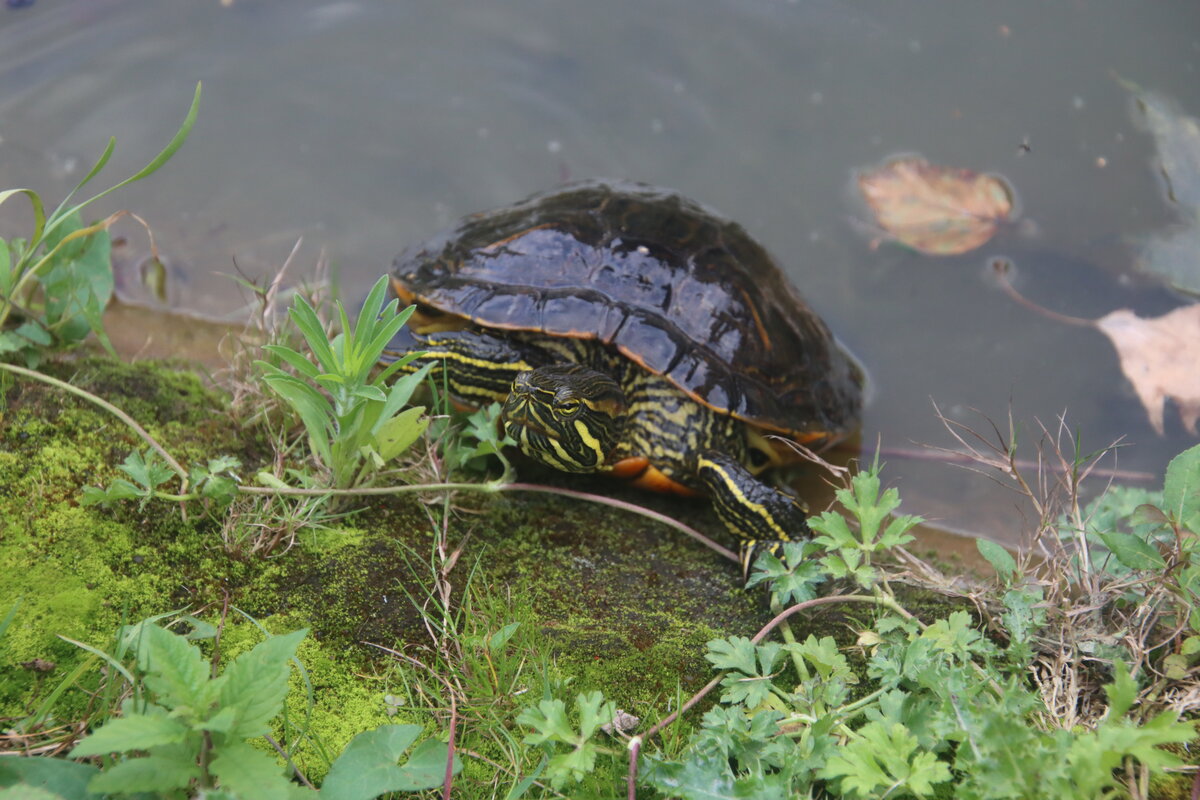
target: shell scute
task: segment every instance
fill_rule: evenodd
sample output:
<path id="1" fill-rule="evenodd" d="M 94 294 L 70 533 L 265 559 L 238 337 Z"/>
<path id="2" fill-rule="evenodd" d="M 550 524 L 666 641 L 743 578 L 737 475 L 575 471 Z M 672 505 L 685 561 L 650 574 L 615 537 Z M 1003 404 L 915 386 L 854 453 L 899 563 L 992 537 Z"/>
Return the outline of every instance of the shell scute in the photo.
<path id="1" fill-rule="evenodd" d="M 635 183 L 585 180 L 493 212 L 471 215 L 455 229 L 397 257 L 393 275 L 417 300 L 442 312 L 467 317 L 481 326 L 601 340 L 653 373 L 660 374 L 701 403 L 765 429 L 799 435 L 814 432 L 841 433 L 856 425 L 861 411 L 863 373 L 764 250 L 739 225 L 673 192 Z"/>

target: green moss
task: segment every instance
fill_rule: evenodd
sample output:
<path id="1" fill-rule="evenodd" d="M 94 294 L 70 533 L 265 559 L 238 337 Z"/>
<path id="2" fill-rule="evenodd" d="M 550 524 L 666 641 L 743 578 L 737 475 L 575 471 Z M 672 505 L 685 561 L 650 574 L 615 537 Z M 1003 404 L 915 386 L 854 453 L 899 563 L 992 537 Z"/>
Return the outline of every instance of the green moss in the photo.
<path id="1" fill-rule="evenodd" d="M 11 383 L 0 397 L 0 421 L 0 484 L 7 489 L 0 497 L 0 564 L 6 578 L 0 585 L 0 609 L 21 602 L 18 615 L 0 645 L 5 661 L 20 664 L 54 664 L 51 673 L 13 669 L 0 684 L 0 713 L 11 716 L 27 712 L 39 691 L 67 674 L 86 655 L 59 635 L 103 647 L 121 623 L 185 604 L 192 589 L 185 580 L 196 568 L 180 569 L 183 564 L 211 568 L 212 542 L 196 519 L 185 523 L 177 509 L 165 504 L 109 510 L 79 506 L 81 486 L 105 484 L 115 476 L 115 465 L 142 443 L 123 424 L 90 403 L 38 382 Z M 205 448 L 241 446 L 231 435 L 217 436 L 209 429 L 219 395 L 204 389 L 196 378 L 161 367 L 123 365 L 101 359 L 51 366 L 47 370 L 61 378 L 71 378 L 92 391 L 108 392 L 110 401 L 135 410 L 142 423 L 159 433 L 169 448 L 182 441 L 203 442 Z M 69 693 L 62 714 L 86 700 Z M 184 429 L 184 425 L 204 422 L 205 429 Z"/>

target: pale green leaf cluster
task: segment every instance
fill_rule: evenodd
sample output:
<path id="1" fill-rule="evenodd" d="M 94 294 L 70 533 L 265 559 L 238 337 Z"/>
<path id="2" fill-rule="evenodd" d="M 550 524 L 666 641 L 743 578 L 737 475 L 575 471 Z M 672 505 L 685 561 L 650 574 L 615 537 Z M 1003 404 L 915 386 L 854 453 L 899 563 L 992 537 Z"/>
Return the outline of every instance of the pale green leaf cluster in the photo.
<path id="1" fill-rule="evenodd" d="M 499 459 L 507 472 L 509 466 L 502 448 L 515 446 L 516 442 L 508 436 L 503 425 L 498 424 L 502 406 L 496 402 L 478 409 L 466 416 L 465 423 L 450 436 L 441 439 L 444 443 L 443 453 L 450 470 L 463 470 L 480 474 L 489 471 L 488 457 L 494 456 Z"/>
<path id="2" fill-rule="evenodd" d="M 525 744 L 545 747 L 548 753 L 554 753 L 546 765 L 546 774 L 555 788 L 561 788 L 570 783 L 576 783 L 593 770 L 601 747 L 593 740 L 602 725 L 611 724 L 616 713 L 615 703 L 605 700 L 601 692 L 580 693 L 575 700 L 579 723 L 578 730 L 569 720 L 565 703 L 558 699 L 544 699 L 535 707 L 526 709 L 517 717 L 517 722 L 533 729 L 524 739 Z M 562 745 L 567 748 L 566 752 L 560 752 Z"/>
<path id="3" fill-rule="evenodd" d="M 922 521 L 918 516 L 891 516 L 900 503 L 898 492 L 892 487 L 880 494 L 880 481 L 877 468 L 857 473 L 851 478 L 851 488 L 836 490 L 837 501 L 859 522 L 857 533 L 851 529 L 845 516 L 830 510 L 808 521 L 817 536 L 813 540 L 827 549 L 821 559 L 822 566 L 827 575 L 834 578 L 850 578 L 864 588 L 871 588 L 877 578 L 872 564 L 872 557 L 889 549 L 906 544 L 914 539 L 909 531 Z"/>
<path id="4" fill-rule="evenodd" d="M 917 739 L 901 722 L 889 724 L 873 721 L 861 727 L 854 739 L 836 751 L 821 771 L 821 777 L 835 780 L 845 797 L 866 799 L 882 796 L 923 798 L 934 792 L 934 785 L 951 780 L 951 771 L 935 754 L 920 749 Z"/>
<path id="5" fill-rule="evenodd" d="M 1107 688 L 1108 714 L 1094 730 L 1046 729 L 1044 701 L 1027 677 L 1035 646 L 1047 623 L 1043 586 L 1024 580 L 1015 558 L 996 544 L 979 545 L 1005 588 L 999 620 L 1005 636 L 989 638 L 973 614 L 958 610 L 927 625 L 897 613 L 884 613 L 859 634 L 857 645 L 870 653 L 866 670 L 855 671 L 832 637 L 780 645 L 737 637 L 709 642 L 707 658 L 722 674 L 720 704 L 704 714 L 700 729 L 674 758 L 642 756 L 640 782 L 669 796 L 692 800 L 749 797 L 954 797 L 966 800 L 1039 800 L 1044 797 L 1122 797 L 1124 776 L 1138 766 L 1157 774 L 1181 763 L 1170 747 L 1194 741 L 1195 725 L 1173 713 L 1139 714 L 1137 682 L 1118 660 Z M 830 512 L 813 521 L 817 550 L 795 547 L 781 559 L 766 553 L 758 559 L 754 583 L 784 583 L 772 597 L 802 602 L 812 596 L 820 579 L 852 579 L 887 608 L 896 608 L 895 598 L 880 581 L 872 557 L 907 540 L 913 517 L 891 517 L 899 502 L 893 490 L 882 492 L 873 470 L 856 476 L 838 498 L 858 527 Z M 1166 673 L 1183 677 L 1200 656 L 1195 605 L 1200 596 L 1200 576 L 1192 577 L 1191 536 L 1171 555 L 1160 540 L 1141 540 L 1107 552 L 1130 570 L 1164 578 L 1155 566 L 1175 566 L 1167 578 L 1177 597 L 1190 599 L 1191 618 L 1179 651 L 1161 660 Z M 1200 502 L 1195 486 L 1200 447 L 1171 462 L 1158 528 L 1187 531 Z M 851 701 L 847 685 L 866 681 L 876 689 Z"/>
<path id="6" fill-rule="evenodd" d="M 0 204 L 24 194 L 33 212 L 34 226 L 28 238 L 0 239 L 0 360 L 22 359 L 28 367 L 36 366 L 45 351 L 76 345 L 93 332 L 111 353 L 113 349 L 103 329 L 102 314 L 113 294 L 114 282 L 111 265 L 111 243 L 107 230 L 120 214 L 86 226 L 80 213 L 86 206 L 118 189 L 153 174 L 169 160 L 185 141 L 197 117 L 200 94 L 198 83 L 189 112 L 173 138 L 159 154 L 134 175 L 81 202 L 72 202 L 76 194 L 95 178 L 111 158 L 116 144 L 112 137 L 95 165 L 53 211 L 47 214 L 41 197 L 29 188 L 0 190 Z"/>
<path id="7" fill-rule="evenodd" d="M 121 712 L 81 740 L 70 753 L 72 757 L 103 757 L 103 767 L 57 759 L 0 758 L 0 797 L 36 797 L 35 787 L 43 787 L 51 800 L 90 800 L 103 796 L 206 797 L 239 800 L 366 800 L 396 792 L 416 792 L 439 787 L 463 766 L 444 742 L 433 739 L 418 741 L 423 729 L 416 725 L 386 725 L 357 735 L 333 763 L 319 792 L 292 781 L 283 760 L 260 745 L 284 706 L 292 662 L 305 631 L 270 637 L 237 657 L 216 677 L 197 645 L 147 620 L 122 630 L 118 647 L 132 654 L 139 681 L 117 658 L 88 647 L 132 683 L 133 695 L 122 704 Z M 187 617 L 199 628 L 192 634 L 211 635 L 211 627 Z"/>
<path id="8" fill-rule="evenodd" d="M 753 572 L 747 582 L 747 588 L 766 583 L 774 603 L 784 606 L 812 599 L 817 596 L 817 587 L 827 579 L 820 563 L 809 556 L 822 550 L 821 545 L 812 541 L 784 542 L 779 557 L 769 551 L 762 552 L 756 560 Z"/>
<path id="9" fill-rule="evenodd" d="M 80 500 L 83 505 L 105 505 L 120 500 L 139 499 L 143 507 L 152 498 L 174 501 L 200 500 L 211 501 L 218 510 L 226 507 L 237 494 L 238 486 L 236 471 L 241 465 L 237 457 L 221 456 L 208 460 L 205 466 L 193 466 L 187 473 L 188 494 L 172 494 L 160 488 L 177 475 L 152 448 L 141 451 L 132 451 L 118 468 L 129 477 L 115 479 L 105 488 L 85 486 Z"/>
<path id="10" fill-rule="evenodd" d="M 709 641 L 706 657 L 715 668 L 726 672 L 721 684 L 725 691 L 721 698 L 722 702 L 746 705 L 750 708 L 756 708 L 765 703 L 772 694 L 777 665 L 784 654 L 784 646 L 776 641 L 757 645 L 744 637 L 733 637 L 729 639 Z"/>
<path id="11" fill-rule="evenodd" d="M 330 474 L 330 488 L 341 489 L 369 485 L 373 476 L 409 448 L 424 432 L 429 422 L 422 407 L 404 408 L 432 365 L 428 365 L 392 380 L 421 353 L 410 353 L 392 362 L 378 374 L 372 375 L 389 343 L 413 312 L 411 307 L 400 312 L 396 298 L 386 304 L 387 276 L 380 278 L 368 294 L 356 323 L 352 326 L 340 301 L 336 306 L 342 332 L 331 337 L 324 328 L 313 306 L 298 294 L 289 313 L 311 351 L 312 359 L 285 345 L 268 345 L 264 348 L 277 362 L 256 361 L 267 385 L 288 403 L 303 423 L 312 455 Z"/>
<path id="12" fill-rule="evenodd" d="M 1119 583 L 1128 587 L 1120 599 L 1121 605 L 1134 606 L 1144 602 L 1147 595 L 1143 588 L 1147 583 L 1164 590 L 1169 603 L 1158 605 L 1155 612 L 1175 624 L 1186 623 L 1189 634 L 1194 636 L 1200 629 L 1200 511 L 1200 445 L 1196 445 L 1178 455 L 1168 464 L 1162 493 L 1114 486 L 1086 508 L 1083 534 L 1091 570 L 1104 581 Z M 1064 531 L 1061 535 L 1067 546 L 1075 546 L 1078 532 L 1064 520 L 1059 522 Z M 1191 652 L 1176 654 L 1195 667 Z M 1074 564 L 1077 574 L 1083 573 L 1078 552 Z"/>
<path id="13" fill-rule="evenodd" d="M 246 743 L 267 733 L 269 721 L 281 711 L 288 688 L 289 667 L 305 631 L 271 637 L 234 659 L 222 675 L 214 677 L 199 649 L 184 638 L 148 621 L 127 630 L 124 638 L 132 642 L 142 690 L 123 704 L 121 716 L 110 720 L 75 746 L 72 757 L 121 755 L 88 783 L 89 791 L 114 795 L 220 787 L 238 796 L 255 796 L 269 799 L 291 797 L 293 787 L 276 758 Z"/>

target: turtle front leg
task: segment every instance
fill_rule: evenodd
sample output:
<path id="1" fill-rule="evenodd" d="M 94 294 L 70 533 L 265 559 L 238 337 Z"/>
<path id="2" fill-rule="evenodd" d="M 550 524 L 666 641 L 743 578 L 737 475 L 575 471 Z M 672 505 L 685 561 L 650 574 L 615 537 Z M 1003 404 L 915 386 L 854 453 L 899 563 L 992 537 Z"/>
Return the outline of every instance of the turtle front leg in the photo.
<path id="1" fill-rule="evenodd" d="M 812 536 L 805 514 L 797 498 L 761 481 L 729 454 L 706 450 L 697 457 L 696 474 L 710 496 L 715 510 L 724 523 L 741 541 L 741 557 L 743 569 L 747 573 L 754 557 L 764 549 L 774 553 L 782 543 Z"/>

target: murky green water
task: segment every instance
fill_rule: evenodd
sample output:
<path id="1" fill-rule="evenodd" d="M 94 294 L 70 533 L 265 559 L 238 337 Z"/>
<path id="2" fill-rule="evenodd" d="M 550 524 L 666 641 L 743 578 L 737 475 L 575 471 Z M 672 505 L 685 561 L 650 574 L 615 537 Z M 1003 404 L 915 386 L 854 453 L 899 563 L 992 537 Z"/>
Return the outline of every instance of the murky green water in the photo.
<path id="1" fill-rule="evenodd" d="M 952 443 L 933 413 L 934 402 L 952 419 L 985 426 L 972 408 L 1004 424 L 1010 409 L 1025 433 L 1065 412 L 1088 448 L 1125 436 L 1119 467 L 1160 475 L 1167 458 L 1194 441 L 1169 408 L 1166 436 L 1155 434 L 1101 335 L 1034 316 L 999 292 L 987 269 L 994 255 L 1013 258 L 1020 290 L 1046 307 L 1092 317 L 1122 306 L 1157 315 L 1180 301 L 1133 274 L 1129 238 L 1159 230 L 1175 219 L 1152 163 L 1153 143 L 1133 122 L 1120 76 L 1174 98 L 1186 112 L 1200 116 L 1200 6 L 1192 3 L 1058 2 L 869 2 L 753 0 L 439 2 L 250 0 L 157 3 L 128 0 L 41 0 L 26 9 L 0 8 L 0 186 L 28 185 L 56 199 L 82 175 L 112 133 L 119 143 L 108 174 L 124 177 L 165 143 L 181 120 L 195 81 L 205 81 L 200 120 L 185 148 L 161 174 L 124 192 L 106 209 L 131 208 L 151 222 L 171 269 L 170 302 L 212 317 L 229 315 L 243 302 L 225 272 L 270 273 L 303 234 L 299 275 L 326 253 L 348 297 L 358 297 L 398 250 L 475 210 L 501 205 L 570 178 L 610 175 L 675 187 L 739 220 L 779 256 L 798 285 L 869 368 L 875 385 L 861 441 L 894 450 Z M 852 191 L 853 171 L 901 152 L 918 152 L 936 162 L 1001 173 L 1017 188 L 1025 220 L 964 257 L 930 258 L 887 247 L 875 250 L 852 221 L 864 214 Z M 1013 496 L 960 469 L 892 454 L 887 472 L 913 512 L 1012 541 Z M 124 276 L 127 295 L 149 300 L 133 272 Z M 146 247 L 134 232 L 126 258 L 134 263 Z M 6 212 L 0 228 L 9 233 L 20 220 Z"/>

